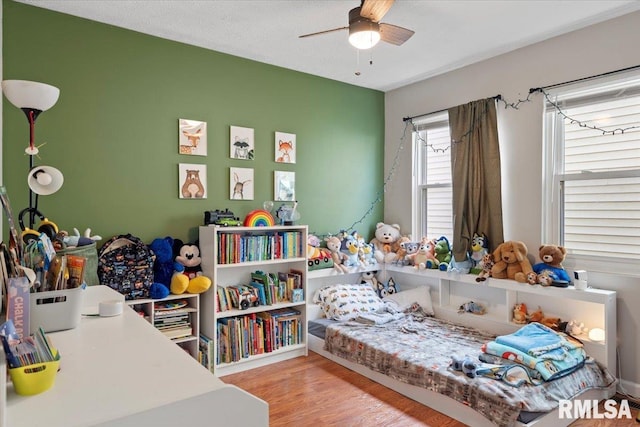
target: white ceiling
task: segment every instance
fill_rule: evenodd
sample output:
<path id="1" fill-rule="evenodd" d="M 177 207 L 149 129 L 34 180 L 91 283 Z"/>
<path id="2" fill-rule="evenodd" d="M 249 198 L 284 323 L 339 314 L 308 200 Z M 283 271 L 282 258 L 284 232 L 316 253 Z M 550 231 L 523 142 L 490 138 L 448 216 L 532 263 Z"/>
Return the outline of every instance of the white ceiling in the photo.
<path id="1" fill-rule="evenodd" d="M 357 52 L 348 42 L 347 30 L 300 39 L 299 35 L 348 25 L 348 10 L 359 5 L 358 0 L 78 0 L 17 0 L 25 3 L 156 36 L 373 89 L 386 91 L 445 72 L 577 29 L 640 9 L 640 1 L 630 0 L 587 1 L 557 0 L 505 0 L 501 1 L 463 0 L 397 0 L 391 9 L 381 21 L 415 30 L 415 35 L 400 47 L 381 42 L 371 50 Z"/>

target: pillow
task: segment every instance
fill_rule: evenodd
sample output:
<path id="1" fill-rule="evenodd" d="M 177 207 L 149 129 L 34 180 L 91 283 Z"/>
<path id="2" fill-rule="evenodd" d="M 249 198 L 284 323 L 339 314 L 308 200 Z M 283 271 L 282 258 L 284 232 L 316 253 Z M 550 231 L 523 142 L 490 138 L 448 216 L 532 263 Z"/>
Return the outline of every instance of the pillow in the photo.
<path id="1" fill-rule="evenodd" d="M 320 305 L 326 317 L 332 319 L 340 321 L 352 320 L 362 314 L 375 312 L 382 308 L 384 304 L 375 291 L 367 284 L 338 284 L 324 287 L 319 290 L 314 297 L 314 301 Z"/>
<path id="2" fill-rule="evenodd" d="M 430 295 L 430 290 L 428 286 L 413 288 L 400 292 L 387 295 L 383 300 L 395 302 L 398 306 L 399 311 L 403 311 L 416 301 L 423 308 L 426 314 L 433 316 L 435 315 Z"/>

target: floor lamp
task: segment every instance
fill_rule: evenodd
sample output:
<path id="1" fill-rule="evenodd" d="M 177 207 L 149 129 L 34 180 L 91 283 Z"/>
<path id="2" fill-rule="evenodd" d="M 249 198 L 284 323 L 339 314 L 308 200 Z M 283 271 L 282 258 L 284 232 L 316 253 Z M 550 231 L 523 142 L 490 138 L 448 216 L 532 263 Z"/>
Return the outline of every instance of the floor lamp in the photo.
<path id="1" fill-rule="evenodd" d="M 58 190 L 62 184 L 61 179 L 61 173 L 53 168 L 45 169 L 40 173 L 32 173 L 34 168 L 33 156 L 38 154 L 38 148 L 35 144 L 35 122 L 40 113 L 49 109 L 57 102 L 60 92 L 58 88 L 44 83 L 21 80 L 4 80 L 1 85 L 5 97 L 15 106 L 21 109 L 25 114 L 29 123 L 30 129 L 29 146 L 24 150 L 29 156 L 29 174 L 28 181 L 35 179 L 41 186 L 46 187 L 47 195 Z M 29 217 L 29 228 L 33 228 L 37 206 L 37 200 L 38 194 L 45 194 L 32 191 L 32 185 L 29 185 L 29 205 L 28 209 Z"/>

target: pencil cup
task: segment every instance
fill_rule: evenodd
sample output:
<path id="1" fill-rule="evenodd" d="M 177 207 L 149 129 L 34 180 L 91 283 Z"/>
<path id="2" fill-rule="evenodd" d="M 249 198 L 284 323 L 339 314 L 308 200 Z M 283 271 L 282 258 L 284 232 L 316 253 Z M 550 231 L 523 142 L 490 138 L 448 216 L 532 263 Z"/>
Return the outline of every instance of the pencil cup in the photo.
<path id="1" fill-rule="evenodd" d="M 52 387 L 55 381 L 56 375 L 59 368 L 60 359 L 54 361 L 34 364 L 17 368 L 8 369 L 16 393 L 20 395 L 35 395 L 43 392 Z"/>

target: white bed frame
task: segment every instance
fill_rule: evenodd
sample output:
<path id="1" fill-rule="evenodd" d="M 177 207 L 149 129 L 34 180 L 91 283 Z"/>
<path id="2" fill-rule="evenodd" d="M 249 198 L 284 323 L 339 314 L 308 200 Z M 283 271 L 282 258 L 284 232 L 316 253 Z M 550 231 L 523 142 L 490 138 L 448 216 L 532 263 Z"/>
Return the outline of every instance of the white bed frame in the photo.
<path id="1" fill-rule="evenodd" d="M 378 372 L 334 355 L 324 350 L 324 340 L 308 333 L 308 349 L 401 394 L 463 423 L 476 427 L 495 426 L 491 421 L 468 406 L 446 396 L 429 390 L 398 381 Z M 362 270 L 344 274 L 337 274 L 334 270 L 321 271 L 309 271 L 308 280 L 307 303 L 307 319 L 311 320 L 324 317 L 320 307 L 313 302 L 313 296 L 318 289 L 327 284 L 346 283 L 358 283 Z M 519 422 L 515 425 L 523 427 L 567 426 L 576 420 L 570 418 L 560 419 L 559 410 L 556 409 L 526 424 Z M 609 388 L 600 390 L 589 390 L 574 398 L 581 400 L 602 400 L 611 398 L 615 393 L 617 385 L 613 384 Z M 505 333 L 503 328 L 496 324 L 496 330 L 492 331 L 484 322 L 483 329 L 499 334 Z M 606 318 L 615 317 L 615 304 L 613 304 L 614 313 L 605 313 Z M 403 275 L 413 274 L 410 269 L 401 271 Z M 433 289 L 425 285 L 425 291 L 430 290 L 433 298 Z M 440 317 L 438 307 L 434 304 L 437 317 Z M 617 341 L 609 336 L 607 341 L 613 343 Z M 416 276 L 425 272 L 415 272 Z M 610 372 L 615 373 L 610 367 Z M 605 366 L 608 364 L 600 362 Z"/>

